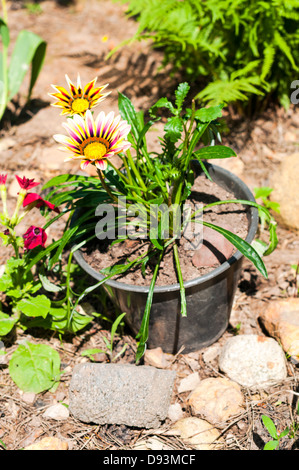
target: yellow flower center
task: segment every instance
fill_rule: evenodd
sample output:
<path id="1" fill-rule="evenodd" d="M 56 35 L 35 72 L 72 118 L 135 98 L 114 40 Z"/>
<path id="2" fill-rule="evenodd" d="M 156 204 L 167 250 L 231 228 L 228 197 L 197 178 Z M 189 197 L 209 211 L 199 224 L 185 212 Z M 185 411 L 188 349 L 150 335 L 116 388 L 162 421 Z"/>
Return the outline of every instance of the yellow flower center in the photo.
<path id="1" fill-rule="evenodd" d="M 81 98 L 76 98 L 72 103 L 72 110 L 76 113 L 83 113 L 87 110 L 89 109 L 89 102 L 87 99 Z"/>
<path id="2" fill-rule="evenodd" d="M 106 146 L 102 143 L 98 142 L 93 142 L 89 144 L 84 148 L 84 156 L 89 160 L 99 160 L 106 154 L 107 150 Z"/>

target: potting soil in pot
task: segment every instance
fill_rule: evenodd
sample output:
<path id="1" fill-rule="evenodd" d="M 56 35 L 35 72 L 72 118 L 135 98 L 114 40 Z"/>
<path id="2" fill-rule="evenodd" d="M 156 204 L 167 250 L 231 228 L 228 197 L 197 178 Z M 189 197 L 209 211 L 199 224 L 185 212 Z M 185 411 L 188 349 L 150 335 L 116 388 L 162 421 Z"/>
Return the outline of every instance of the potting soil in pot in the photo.
<path id="1" fill-rule="evenodd" d="M 214 230 L 203 227 L 203 245 L 198 249 L 190 249 L 190 242 L 183 235 L 178 243 L 181 268 L 184 281 L 188 281 L 208 273 L 227 260 L 236 251 L 235 247 L 220 234 Z M 149 240 L 143 239 L 133 240 L 129 239 L 111 246 L 111 240 L 104 240 L 95 240 L 94 244 L 83 250 L 84 259 L 90 264 L 93 269 L 100 271 L 104 268 L 116 264 L 123 264 L 128 259 L 133 260 L 149 249 Z M 215 206 L 204 212 L 203 220 L 222 227 L 245 239 L 248 232 L 248 222 L 245 208 L 239 203 L 228 203 Z M 204 205 L 221 200 L 236 199 L 235 195 L 215 183 L 208 180 L 203 174 L 196 178 L 189 200 L 191 205 L 200 204 Z M 172 251 L 170 247 L 166 252 L 160 267 L 156 285 L 160 286 L 178 283 Z M 149 262 L 145 271 L 145 278 L 141 273 L 140 268 L 128 271 L 125 275 L 114 277 L 124 283 L 145 286 L 150 284 L 156 261 L 153 256 Z"/>

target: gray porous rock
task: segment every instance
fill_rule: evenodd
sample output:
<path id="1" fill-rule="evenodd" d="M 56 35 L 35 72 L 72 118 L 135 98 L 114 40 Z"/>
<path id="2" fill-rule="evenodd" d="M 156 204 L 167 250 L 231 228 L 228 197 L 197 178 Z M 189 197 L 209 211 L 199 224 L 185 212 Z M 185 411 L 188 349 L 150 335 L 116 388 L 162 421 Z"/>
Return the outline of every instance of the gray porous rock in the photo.
<path id="1" fill-rule="evenodd" d="M 86 363 L 75 366 L 69 389 L 69 411 L 74 417 L 82 422 L 100 424 L 123 424 L 129 426 L 143 428 L 157 428 L 167 416 L 176 375 L 175 371 L 157 369 L 150 366 L 137 366 L 130 364 L 113 364 Z"/>

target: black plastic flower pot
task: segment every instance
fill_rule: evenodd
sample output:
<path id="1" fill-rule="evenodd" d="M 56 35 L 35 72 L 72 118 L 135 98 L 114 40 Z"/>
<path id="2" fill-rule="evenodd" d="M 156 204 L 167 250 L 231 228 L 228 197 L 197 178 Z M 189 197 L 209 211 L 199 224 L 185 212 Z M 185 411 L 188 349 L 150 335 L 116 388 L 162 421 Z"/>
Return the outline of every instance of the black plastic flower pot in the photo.
<path id="1" fill-rule="evenodd" d="M 182 317 L 180 311 L 180 291 L 178 283 L 166 286 L 156 286 L 154 290 L 153 302 L 150 315 L 148 348 L 160 347 L 166 352 L 175 354 L 184 346 L 184 353 L 199 350 L 212 344 L 218 340 L 227 329 L 234 298 L 241 272 L 243 256 L 238 250 L 231 258 L 207 274 L 185 282 L 187 309 L 187 317 Z M 104 284 L 104 288 L 113 302 L 121 312 L 126 312 L 125 320 L 134 335 L 138 333 L 141 323 L 149 290 L 148 286 L 133 285 L 113 280 L 109 280 Z M 213 165 L 207 165 L 210 175 L 215 183 L 234 194 L 236 199 L 241 199 L 255 202 L 254 196 L 245 183 L 232 173 L 220 167 Z M 246 205 L 246 212 L 248 220 L 248 234 L 245 241 L 251 243 L 255 236 L 258 225 L 258 209 Z M 78 250 L 74 255 L 77 262 L 88 274 L 98 281 L 102 280 L 103 276 L 89 265 L 84 258 L 82 251 Z"/>

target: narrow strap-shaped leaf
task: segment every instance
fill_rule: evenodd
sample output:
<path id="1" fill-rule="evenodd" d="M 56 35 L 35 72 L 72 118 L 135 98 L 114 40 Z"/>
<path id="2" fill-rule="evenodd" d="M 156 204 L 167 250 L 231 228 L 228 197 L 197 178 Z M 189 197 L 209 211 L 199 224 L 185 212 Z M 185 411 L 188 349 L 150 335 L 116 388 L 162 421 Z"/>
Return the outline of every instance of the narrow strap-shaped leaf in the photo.
<path id="1" fill-rule="evenodd" d="M 47 45 L 48 44 L 44 41 L 42 39 L 38 47 L 36 48 L 35 53 L 32 60 L 31 77 L 28 93 L 28 101 L 31 97 L 32 91 L 35 84 L 41 71 L 44 61 L 46 53 Z"/>
<path id="2" fill-rule="evenodd" d="M 120 314 L 114 322 L 111 328 L 111 343 L 113 343 L 113 340 L 118 327 L 123 318 L 126 314 L 126 312 L 125 312 L 121 314 Z M 111 345 L 112 347 L 112 344 Z"/>
<path id="3" fill-rule="evenodd" d="M 207 178 L 211 181 L 213 181 L 205 165 L 200 158 L 199 160 L 198 160 L 203 172 Z"/>
<path id="4" fill-rule="evenodd" d="M 265 278 L 268 278 L 267 270 L 261 258 L 258 253 L 249 243 L 238 236 L 227 230 L 223 228 L 207 222 L 203 222 L 203 226 L 204 225 L 215 230 L 221 234 L 231 242 L 244 256 L 250 260 L 261 273 Z"/>
<path id="5" fill-rule="evenodd" d="M 0 120 L 1 120 L 5 111 L 8 99 L 8 66 L 7 59 L 9 43 L 10 43 L 9 29 L 5 21 L 0 17 L 0 33 L 3 46 L 2 48 L 2 52 L 0 52 Z"/>
<path id="6" fill-rule="evenodd" d="M 46 50 L 46 44 L 44 40 L 37 35 L 29 31 L 23 30 L 18 35 L 11 57 L 8 74 L 9 84 L 9 95 L 8 99 L 11 100 L 18 92 L 25 76 L 31 65 L 31 79 L 28 92 L 28 98 L 30 98 L 31 93 L 44 59 Z"/>
<path id="7" fill-rule="evenodd" d="M 94 178 L 89 176 L 78 175 L 62 174 L 63 175 L 56 176 L 51 179 L 46 183 L 43 185 L 42 190 L 43 190 L 60 185 L 70 185 L 70 184 L 74 186 L 83 183 L 88 183 L 89 185 L 92 183 L 97 183 L 99 182 L 98 178 Z"/>
<path id="8" fill-rule="evenodd" d="M 230 148 L 226 146 L 222 145 L 214 145 L 216 146 L 212 146 L 204 147 L 194 152 L 193 156 L 197 158 L 198 159 L 220 159 L 225 158 L 236 157 L 237 156 L 235 152 Z"/>
<path id="9" fill-rule="evenodd" d="M 178 248 L 176 244 L 174 244 L 174 255 L 176 266 L 178 277 L 180 288 L 181 308 L 181 314 L 184 318 L 185 317 L 187 316 L 186 303 L 186 299 L 184 283 L 181 270 L 178 252 Z"/>
<path id="10" fill-rule="evenodd" d="M 204 207 L 197 211 L 192 214 L 193 219 L 198 213 L 208 209 L 214 206 L 229 203 L 239 203 L 244 205 L 248 205 L 256 208 L 262 212 L 265 216 L 265 218 L 269 224 L 269 243 L 267 248 L 265 252 L 264 251 L 264 256 L 268 255 L 272 253 L 276 247 L 278 242 L 276 230 L 277 224 L 269 212 L 268 209 L 262 206 L 255 202 L 247 200 L 239 199 L 235 199 L 231 200 L 219 201 L 209 204 L 205 205 Z M 203 167 L 205 165 L 202 163 Z"/>
<path id="11" fill-rule="evenodd" d="M 100 281 L 93 285 L 86 288 L 82 294 L 78 298 L 75 303 L 74 310 L 84 297 L 102 285 L 108 280 L 117 275 L 124 273 L 129 269 L 136 264 L 141 264 L 144 258 L 148 256 L 148 254 L 144 254 L 124 265 L 116 265 L 109 267 L 105 268 L 99 272 L 105 276 Z M 81 248 L 77 245 L 77 249 Z M 72 251 L 76 251 L 74 248 Z"/>
<path id="12" fill-rule="evenodd" d="M 139 122 L 137 114 L 134 107 L 132 103 L 128 97 L 119 92 L 118 95 L 118 100 L 119 110 L 122 117 L 125 120 L 131 125 L 131 133 L 135 140 L 136 145 L 139 139 Z"/>
<path id="13" fill-rule="evenodd" d="M 155 267 L 150 286 L 148 294 L 144 313 L 141 326 L 139 331 L 136 337 L 139 341 L 136 354 L 136 363 L 138 363 L 144 354 L 146 347 L 146 343 L 148 338 L 149 328 L 149 322 L 150 314 L 153 298 L 154 290 L 157 278 L 160 265 L 164 252 L 165 251 L 161 251 L 158 261 Z"/>
<path id="14" fill-rule="evenodd" d="M 54 242 L 50 245 L 44 250 L 42 250 L 33 258 L 30 261 L 26 267 L 24 274 L 24 277 L 32 268 L 32 267 L 36 265 L 41 259 L 45 257 L 61 244 L 60 240 L 59 240 L 55 242 Z"/>

